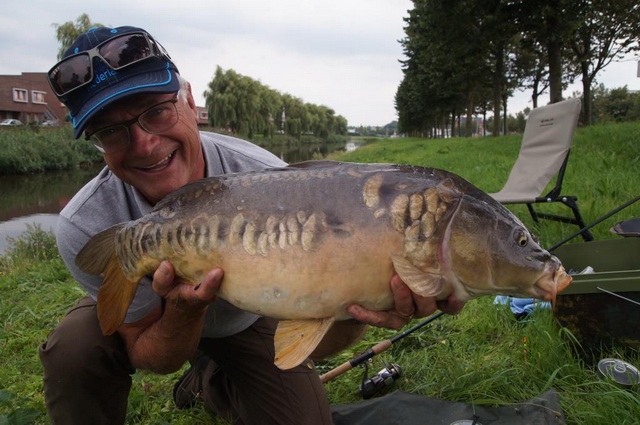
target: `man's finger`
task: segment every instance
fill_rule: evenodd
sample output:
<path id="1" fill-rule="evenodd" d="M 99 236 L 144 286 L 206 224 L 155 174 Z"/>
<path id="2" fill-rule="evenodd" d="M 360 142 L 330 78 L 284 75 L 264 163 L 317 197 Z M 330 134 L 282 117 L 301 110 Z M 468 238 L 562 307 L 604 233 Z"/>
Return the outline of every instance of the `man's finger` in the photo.
<path id="1" fill-rule="evenodd" d="M 442 300 L 437 302 L 439 309 L 444 312 L 448 314 L 453 315 L 457 314 L 461 311 L 465 304 L 465 302 L 457 300 L 453 294 L 446 300 Z"/>
<path id="2" fill-rule="evenodd" d="M 209 303 L 215 300 L 216 296 L 224 274 L 222 269 L 216 268 L 207 273 L 204 278 L 202 282 L 193 289 L 199 299 L 205 302 Z"/>
<path id="3" fill-rule="evenodd" d="M 369 324 L 378 327 L 383 327 L 397 330 L 404 326 L 407 322 L 407 319 L 404 319 L 397 315 L 385 312 L 368 310 L 356 304 L 353 304 L 347 307 L 347 312 L 355 319 L 363 323 Z"/>
<path id="4" fill-rule="evenodd" d="M 155 292 L 164 297 L 175 285 L 174 281 L 175 279 L 175 273 L 171 263 L 165 260 L 166 261 L 162 261 L 154 273 L 153 278 L 152 286 Z"/>
<path id="5" fill-rule="evenodd" d="M 391 286 L 394 297 L 394 301 L 395 309 L 400 317 L 411 318 L 416 311 L 416 306 L 415 306 L 412 292 L 408 286 L 403 282 L 398 275 L 393 275 L 391 282 Z"/>

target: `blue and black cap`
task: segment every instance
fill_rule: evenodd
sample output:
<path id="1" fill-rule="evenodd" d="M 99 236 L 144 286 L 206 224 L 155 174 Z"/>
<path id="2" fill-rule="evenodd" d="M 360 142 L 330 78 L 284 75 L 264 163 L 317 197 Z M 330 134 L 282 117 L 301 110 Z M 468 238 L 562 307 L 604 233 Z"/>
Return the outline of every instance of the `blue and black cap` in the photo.
<path id="1" fill-rule="evenodd" d="M 142 94 L 162 94 L 173 93 L 179 91 L 178 70 L 164 49 L 143 29 L 129 26 L 122 26 L 117 28 L 95 27 L 79 36 L 62 57 L 60 64 L 67 58 L 95 48 L 111 38 L 131 33 L 143 33 L 161 53 L 116 70 L 112 69 L 99 57 L 91 57 L 93 74 L 90 81 L 62 95 L 56 95 L 67 106 L 74 129 L 74 138 L 79 138 L 92 117 L 99 113 L 115 102 L 130 96 Z"/>

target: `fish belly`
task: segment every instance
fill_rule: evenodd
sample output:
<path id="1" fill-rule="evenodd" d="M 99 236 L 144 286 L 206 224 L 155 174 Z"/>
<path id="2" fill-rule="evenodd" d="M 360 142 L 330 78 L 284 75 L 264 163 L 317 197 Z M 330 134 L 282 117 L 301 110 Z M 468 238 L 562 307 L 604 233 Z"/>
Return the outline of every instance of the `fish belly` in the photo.
<path id="1" fill-rule="evenodd" d="M 219 296 L 239 308 L 266 316 L 281 319 L 302 319 L 335 317 L 339 320 L 349 318 L 345 308 L 353 302 L 374 310 L 384 310 L 392 307 L 393 299 L 390 287 L 390 280 L 394 272 L 389 254 L 399 249 L 398 238 L 392 234 L 371 234 L 361 235 L 356 233 L 345 239 L 338 237 L 327 237 L 321 245 L 308 252 L 298 245 L 271 251 L 266 256 L 249 254 L 242 249 L 231 249 L 221 262 L 225 276 L 219 292 Z"/>

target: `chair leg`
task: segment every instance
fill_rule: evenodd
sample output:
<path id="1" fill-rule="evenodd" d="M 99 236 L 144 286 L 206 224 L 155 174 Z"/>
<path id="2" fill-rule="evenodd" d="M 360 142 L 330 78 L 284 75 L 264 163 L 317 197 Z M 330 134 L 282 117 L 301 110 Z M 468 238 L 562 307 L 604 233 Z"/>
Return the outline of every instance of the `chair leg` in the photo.
<path id="1" fill-rule="evenodd" d="M 573 212 L 575 219 L 576 223 L 579 227 L 581 229 L 586 226 L 579 210 L 577 203 L 577 198 L 573 197 L 561 197 L 560 200 L 563 204 L 567 205 Z M 586 230 L 580 233 L 586 242 L 594 240 L 593 236 L 589 230 Z"/>
<path id="2" fill-rule="evenodd" d="M 533 204 L 527 204 L 528 209 L 535 223 L 539 223 L 539 219 L 546 219 L 561 222 L 577 225 L 581 229 L 585 227 L 585 224 L 578 207 L 576 197 L 571 197 L 563 196 L 554 200 L 557 202 L 561 202 L 572 210 L 573 214 L 573 217 L 559 216 L 559 215 L 543 213 L 537 211 L 533 208 Z M 587 230 L 580 233 L 584 240 L 588 242 L 594 240 L 593 234 Z M 540 203 L 548 203 L 547 198 L 540 198 Z"/>
<path id="3" fill-rule="evenodd" d="M 535 223 L 539 223 L 538 216 L 537 212 L 534 209 L 532 204 L 528 203 L 529 204 L 526 204 L 529 211 L 533 220 Z"/>

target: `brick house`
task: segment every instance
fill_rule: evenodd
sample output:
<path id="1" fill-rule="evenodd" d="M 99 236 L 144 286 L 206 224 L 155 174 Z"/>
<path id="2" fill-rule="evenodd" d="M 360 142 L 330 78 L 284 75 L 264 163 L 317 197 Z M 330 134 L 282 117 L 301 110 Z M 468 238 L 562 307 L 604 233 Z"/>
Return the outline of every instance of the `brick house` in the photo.
<path id="1" fill-rule="evenodd" d="M 52 92 L 47 80 L 47 74 L 43 72 L 25 72 L 20 75 L 0 75 L 0 119 L 11 118 L 18 119 L 24 123 L 35 122 L 41 122 L 47 120 L 58 120 L 62 122 L 67 115 L 67 109 L 55 96 Z"/>
<path id="2" fill-rule="evenodd" d="M 198 106 L 196 106 L 197 110 L 198 125 L 201 126 L 208 126 L 209 124 L 208 115 L 208 111 L 206 107 Z"/>
<path id="3" fill-rule="evenodd" d="M 54 95 L 48 83 L 46 73 L 25 72 L 20 75 L 0 75 L 0 120 L 8 118 L 18 119 L 24 123 L 35 122 L 41 122 L 47 120 L 57 120 L 61 122 L 69 115 L 66 108 Z M 208 112 L 206 107 L 197 106 L 198 122 L 199 126 L 208 126 Z"/>

